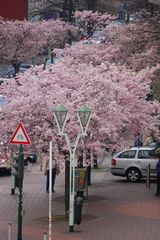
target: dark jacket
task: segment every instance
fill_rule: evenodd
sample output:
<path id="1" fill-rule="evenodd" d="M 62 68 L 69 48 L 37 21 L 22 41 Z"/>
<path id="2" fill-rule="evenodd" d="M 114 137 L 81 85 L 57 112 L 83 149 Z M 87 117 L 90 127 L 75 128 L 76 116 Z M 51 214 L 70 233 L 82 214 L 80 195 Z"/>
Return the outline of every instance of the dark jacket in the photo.
<path id="1" fill-rule="evenodd" d="M 157 164 L 156 167 L 156 172 L 159 177 L 160 175 L 160 159 L 159 159 Z"/>

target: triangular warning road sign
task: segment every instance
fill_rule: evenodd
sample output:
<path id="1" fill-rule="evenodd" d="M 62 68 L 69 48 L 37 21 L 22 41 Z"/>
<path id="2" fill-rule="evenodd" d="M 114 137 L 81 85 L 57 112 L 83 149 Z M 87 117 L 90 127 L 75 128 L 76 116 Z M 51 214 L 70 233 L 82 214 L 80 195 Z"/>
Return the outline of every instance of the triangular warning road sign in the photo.
<path id="1" fill-rule="evenodd" d="M 23 123 L 19 123 L 18 127 L 17 128 L 13 134 L 11 138 L 10 143 L 15 144 L 30 144 L 30 141 L 25 129 L 23 125 L 21 124 Z"/>

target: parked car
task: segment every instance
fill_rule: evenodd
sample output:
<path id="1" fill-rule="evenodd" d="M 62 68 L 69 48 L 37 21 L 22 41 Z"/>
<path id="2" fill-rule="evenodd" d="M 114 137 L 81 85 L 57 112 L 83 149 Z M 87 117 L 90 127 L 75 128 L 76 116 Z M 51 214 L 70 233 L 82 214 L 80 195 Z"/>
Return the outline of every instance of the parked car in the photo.
<path id="1" fill-rule="evenodd" d="M 60 57 L 55 57 L 54 56 L 53 61 L 52 63 L 50 58 L 46 60 L 45 64 L 45 68 L 46 67 L 52 64 L 56 64 L 60 62 L 63 58 L 63 56 L 58 56 Z"/>
<path id="2" fill-rule="evenodd" d="M 91 44 L 92 43 L 104 43 L 106 40 L 106 36 L 104 36 L 104 34 L 100 31 L 95 31 L 93 35 L 91 36 L 89 40 Z"/>
<path id="3" fill-rule="evenodd" d="M 10 159 L 9 161 L 6 157 L 6 154 L 4 152 L 0 152 L 0 175 L 2 173 L 6 173 L 10 175 L 11 173 L 11 164 Z"/>
<path id="4" fill-rule="evenodd" d="M 149 147 L 155 148 L 153 149 L 157 150 L 159 147 L 160 149 L 160 141 L 156 141 L 151 143 L 150 142 Z"/>
<path id="5" fill-rule="evenodd" d="M 133 182 L 135 182 L 142 178 L 146 177 L 147 168 L 150 163 L 150 165 L 151 173 L 154 178 L 156 175 L 156 170 L 155 172 L 157 161 L 158 161 L 155 156 L 155 148 L 151 147 L 132 147 L 129 149 L 116 154 L 112 159 L 111 162 L 111 171 L 112 175 L 126 177 L 128 181 Z"/>
<path id="6" fill-rule="evenodd" d="M 8 79 L 4 78 L 0 78 L 0 85 L 3 83 L 8 81 Z"/>
<path id="7" fill-rule="evenodd" d="M 87 40 L 89 37 L 87 32 L 81 32 L 80 35 L 80 40 Z"/>
<path id="8" fill-rule="evenodd" d="M 8 68 L 4 74 L 3 78 L 10 78 L 15 77 L 16 73 L 15 75 L 15 68 L 14 70 L 13 66 L 12 66 L 8 67 Z M 28 69 L 32 67 L 31 66 L 30 64 L 21 64 L 19 69 L 19 73 L 23 73 L 24 72 Z"/>
<path id="9" fill-rule="evenodd" d="M 2 95 L 0 93 L 0 107 L 4 106 L 6 103 L 6 98 Z"/>
<path id="10" fill-rule="evenodd" d="M 36 163 L 37 159 L 37 155 L 33 153 L 34 154 L 29 154 L 25 159 L 25 160 L 24 164 L 27 165 L 29 164 L 27 163 Z"/>

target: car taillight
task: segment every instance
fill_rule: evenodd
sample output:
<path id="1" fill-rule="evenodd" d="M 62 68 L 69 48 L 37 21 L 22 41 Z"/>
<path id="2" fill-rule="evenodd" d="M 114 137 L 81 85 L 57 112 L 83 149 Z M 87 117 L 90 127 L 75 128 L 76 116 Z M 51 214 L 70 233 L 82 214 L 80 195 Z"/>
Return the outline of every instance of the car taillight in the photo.
<path id="1" fill-rule="evenodd" d="M 114 158 L 111 160 L 111 163 L 114 167 L 116 164 L 116 160 Z"/>

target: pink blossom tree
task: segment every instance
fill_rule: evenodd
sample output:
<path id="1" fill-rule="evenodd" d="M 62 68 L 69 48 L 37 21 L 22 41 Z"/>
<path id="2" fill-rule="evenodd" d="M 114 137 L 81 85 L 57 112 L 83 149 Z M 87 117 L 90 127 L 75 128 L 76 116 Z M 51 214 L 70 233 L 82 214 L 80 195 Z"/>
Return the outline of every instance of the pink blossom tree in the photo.
<path id="1" fill-rule="evenodd" d="M 116 19 L 116 17 L 106 13 L 104 14 L 100 14 L 102 13 L 89 11 L 83 10 L 85 11 L 76 11 L 75 13 L 75 17 L 78 21 L 79 25 L 79 28 L 82 29 L 87 32 L 89 36 L 93 34 L 93 33 L 97 28 L 102 29 L 106 27 L 112 21 Z"/>
<path id="2" fill-rule="evenodd" d="M 60 103 L 64 104 L 70 111 L 70 117 L 68 121 L 66 129 L 74 143 L 75 136 L 79 130 L 79 126 L 75 116 L 75 113 L 78 107 L 85 103 L 89 106 L 93 114 L 89 129 L 89 138 L 86 144 L 91 148 L 98 149 L 104 144 L 112 147 L 117 148 L 125 144 L 126 134 L 134 130 L 138 125 L 146 134 L 152 129 L 154 129 L 154 113 L 159 110 L 159 105 L 155 102 L 150 103 L 146 101 L 146 95 L 150 89 L 150 82 L 155 69 L 145 69 L 137 73 L 123 66 L 117 66 L 108 62 L 95 67 L 90 64 L 81 63 L 77 65 L 68 60 L 52 66 L 43 71 L 41 67 L 35 67 L 24 74 L 18 76 L 16 82 L 14 79 L 5 84 L 0 85 L 0 90 L 7 100 L 7 104 L 2 108 L 1 115 L 1 135 L 12 132 L 19 121 L 23 122 L 31 139 L 33 146 L 39 145 L 43 145 L 45 141 L 52 139 L 56 142 L 57 136 L 57 129 L 53 117 L 53 107 Z M 17 85 L 17 81 L 20 83 Z"/>
<path id="3" fill-rule="evenodd" d="M 53 117 L 53 107 L 57 104 L 62 103 L 66 105 L 70 111 L 70 117 L 67 123 L 67 130 L 74 143 L 75 136 L 79 129 L 75 115 L 76 109 L 85 103 L 91 108 L 93 114 L 89 129 L 89 136 L 86 141 L 82 141 L 79 146 L 83 148 L 84 143 L 89 148 L 99 149 L 103 144 L 113 148 L 118 148 L 125 144 L 126 136 L 131 132 L 135 133 L 135 129 L 142 130 L 147 135 L 151 130 L 155 130 L 156 113 L 159 113 L 159 103 L 146 101 L 146 94 L 150 92 L 150 85 L 155 73 L 159 70 L 160 66 L 153 65 L 150 60 L 147 68 L 145 64 L 138 68 L 137 66 L 143 59 L 144 54 L 149 57 L 147 52 L 137 52 L 131 37 L 133 33 L 130 30 L 128 26 L 122 26 L 122 28 L 113 27 L 107 27 L 106 31 L 109 35 L 111 41 L 101 44 L 95 44 L 87 46 L 76 45 L 70 48 L 64 49 L 64 58 L 62 62 L 43 71 L 41 67 L 37 67 L 20 76 L 6 84 L 0 85 L 0 90 L 7 100 L 7 104 L 2 108 L 1 115 L 1 135 L 12 132 L 18 122 L 23 121 L 29 133 L 33 145 L 43 145 L 45 141 L 52 139 L 57 142 L 57 131 Z M 133 56 L 137 56 L 134 63 L 132 62 Z M 128 46 L 132 47 L 131 51 Z"/>
<path id="4" fill-rule="evenodd" d="M 64 48 L 66 43 L 70 43 L 71 45 L 72 40 L 76 39 L 77 37 L 77 29 L 72 25 L 70 25 L 60 20 L 50 20 L 46 21 L 42 21 L 38 23 L 38 32 L 40 33 L 41 37 L 43 40 L 43 45 L 40 51 L 46 54 L 46 58 L 51 58 L 51 62 L 53 63 L 53 52 L 55 48 Z"/>
<path id="5" fill-rule="evenodd" d="M 158 63 L 160 63 L 159 52 L 159 44 L 158 40 L 157 42 L 155 41 L 153 45 L 152 42 L 152 36 L 149 32 L 145 31 L 142 35 L 141 28 L 145 29 L 146 27 L 146 23 L 145 21 L 138 24 L 129 24 L 124 26 L 118 27 L 112 27 L 112 32 L 111 30 L 106 28 L 105 30 L 108 37 L 111 41 L 111 44 L 113 44 L 115 50 L 113 55 L 112 56 L 114 61 L 121 63 L 119 64 L 124 64 L 135 69 L 137 71 L 141 69 L 145 68 L 149 66 L 154 66 Z"/>
<path id="6" fill-rule="evenodd" d="M 158 63 L 160 63 L 159 53 L 158 48 L 158 41 L 156 44 L 152 45 L 148 39 L 149 42 L 145 44 L 141 41 L 142 36 L 137 34 L 139 28 L 138 24 L 131 24 L 119 26 L 112 24 L 107 26 L 107 27 L 103 29 L 103 34 L 106 35 L 106 39 L 105 43 L 99 44 L 94 44 L 94 52 L 93 49 L 93 45 L 86 45 L 88 46 L 81 45 L 77 45 L 71 48 L 65 49 L 64 55 L 72 57 L 74 60 L 72 61 L 91 63 L 95 65 L 99 65 L 103 62 L 108 61 L 111 63 L 114 63 L 127 66 L 127 68 L 131 68 L 138 71 L 149 66 L 154 66 Z M 146 34 L 146 38 L 151 36 Z M 75 51 L 75 48 L 78 48 L 78 51 Z"/>
<path id="7" fill-rule="evenodd" d="M 0 52 L 0 56 L 1 62 L 10 63 L 12 64 L 15 70 L 15 73 L 18 73 L 20 65 L 20 64 L 29 60 L 33 58 L 32 57 L 36 55 L 39 50 L 41 46 L 41 42 L 37 31 L 35 31 L 36 23 L 32 23 L 25 20 L 23 21 L 6 21 L 2 19 L 1 18 L 0 25 L 0 47 L 1 45 Z"/>
<path id="8" fill-rule="evenodd" d="M 0 56 L 1 62 L 11 63 L 15 69 L 15 73 L 18 73 L 19 71 L 20 64 L 26 62 L 31 61 L 34 56 L 36 58 L 39 53 L 45 51 L 47 55 L 49 50 L 51 53 L 54 47 L 62 47 L 65 40 L 67 41 L 69 37 L 76 37 L 76 28 L 65 23 L 59 20 L 56 21 L 52 20 L 47 21 L 43 21 L 32 23 L 26 20 L 22 21 L 5 21 L 2 19 L 0 19 Z"/>

